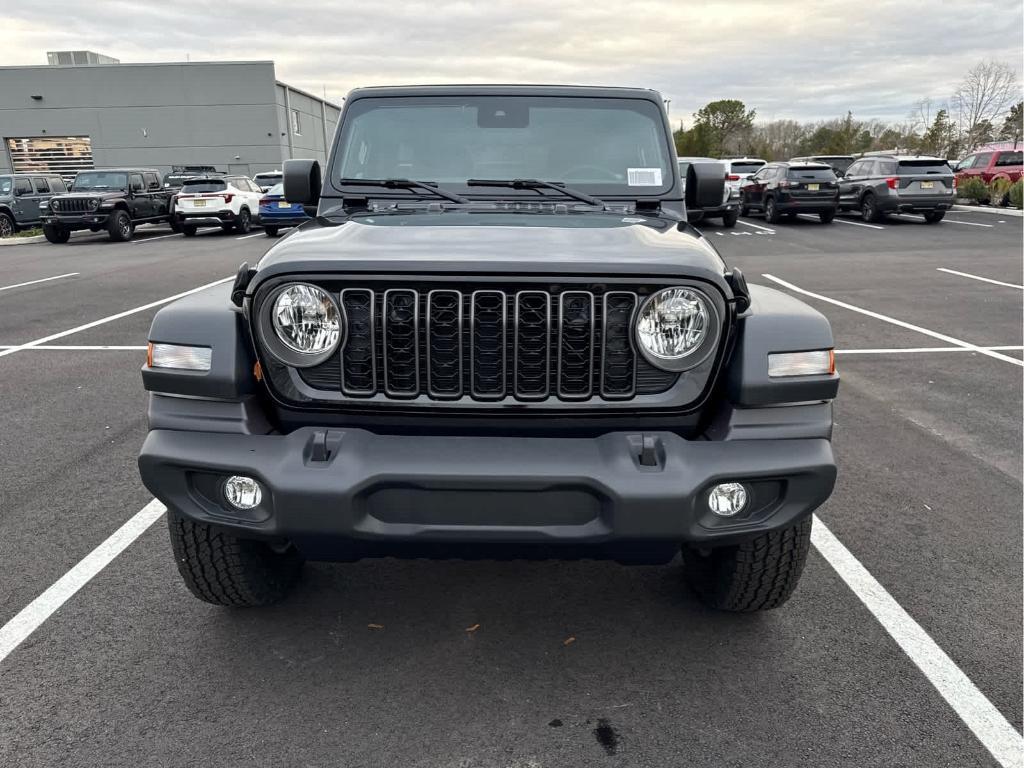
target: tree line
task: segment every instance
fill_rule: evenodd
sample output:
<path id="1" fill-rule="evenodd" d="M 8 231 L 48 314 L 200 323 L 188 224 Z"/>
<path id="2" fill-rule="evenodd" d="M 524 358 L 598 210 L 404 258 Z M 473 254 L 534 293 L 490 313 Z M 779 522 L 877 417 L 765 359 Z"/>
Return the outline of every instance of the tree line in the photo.
<path id="1" fill-rule="evenodd" d="M 756 110 L 747 108 L 742 101 L 730 99 L 711 102 L 696 112 L 690 128 L 681 126 L 673 135 L 679 156 L 703 156 L 748 155 L 773 160 L 782 160 L 797 156 L 820 154 L 852 154 L 875 150 L 895 149 L 953 159 L 965 155 L 980 145 L 995 141 L 1022 141 L 1023 104 L 1014 70 L 1006 63 L 985 61 L 972 68 L 948 100 L 938 103 L 926 98 L 916 103 L 906 119 L 896 123 L 856 119 L 850 111 L 843 117 L 810 123 L 784 119 L 756 123 Z"/>

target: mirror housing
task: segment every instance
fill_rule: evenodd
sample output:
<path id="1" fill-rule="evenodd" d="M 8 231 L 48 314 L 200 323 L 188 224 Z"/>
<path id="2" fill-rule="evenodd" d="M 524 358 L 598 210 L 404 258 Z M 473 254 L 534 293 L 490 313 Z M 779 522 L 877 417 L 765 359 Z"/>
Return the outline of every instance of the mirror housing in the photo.
<path id="1" fill-rule="evenodd" d="M 704 208 L 718 207 L 722 204 L 724 195 L 726 170 L 724 163 L 696 162 L 690 164 L 686 171 L 685 195 L 687 207 Z"/>
<path id="2" fill-rule="evenodd" d="M 285 160 L 283 167 L 284 196 L 289 202 L 302 204 L 305 209 L 314 208 L 314 212 L 309 215 L 316 215 L 315 209 L 318 206 L 322 182 L 319 162 L 311 159 Z"/>

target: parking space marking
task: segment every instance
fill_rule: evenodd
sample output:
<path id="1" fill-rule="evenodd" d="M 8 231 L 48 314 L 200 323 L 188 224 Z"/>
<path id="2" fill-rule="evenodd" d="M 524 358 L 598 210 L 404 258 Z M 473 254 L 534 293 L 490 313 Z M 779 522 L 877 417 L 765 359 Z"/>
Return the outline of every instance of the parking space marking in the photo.
<path id="1" fill-rule="evenodd" d="M 182 237 L 182 233 L 173 233 L 151 237 L 141 240 L 133 240 L 132 243 L 133 245 L 144 244 L 155 241 L 167 238 L 176 237 Z"/>
<path id="2" fill-rule="evenodd" d="M 998 285 L 1024 290 L 1024 285 L 1020 285 L 996 280 L 976 275 L 946 268 L 937 268 L 937 271 L 972 279 L 986 282 Z"/>
<path id="3" fill-rule="evenodd" d="M 178 294 L 128 310 L 64 331 L 37 339 L 18 346 L 0 350 L 0 358 L 26 349 L 33 348 L 54 340 L 61 338 L 111 322 L 136 313 L 156 307 L 234 279 L 233 277 L 227 277 Z"/>
<path id="4" fill-rule="evenodd" d="M 249 234 L 234 238 L 234 239 L 238 240 L 242 240 L 260 236 L 264 236 L 266 234 L 263 232 L 256 232 L 258 233 Z"/>
<path id="5" fill-rule="evenodd" d="M 953 346 L 951 347 L 893 348 L 861 349 L 836 349 L 834 354 L 890 354 L 913 353 L 950 352 L 975 352 L 974 348 Z M 1003 346 L 986 346 L 978 348 L 993 351 L 1007 351 L 1024 350 L 1024 346 L 1005 345 Z"/>
<path id="6" fill-rule="evenodd" d="M 34 280 L 21 283 L 0 287 L 0 291 L 3 291 L 12 289 L 36 284 L 79 275 L 80 273 L 70 273 Z"/>
<path id="7" fill-rule="evenodd" d="M 775 235 L 776 230 L 756 224 L 739 219 L 738 218 L 737 223 L 770 233 Z"/>
<path id="8" fill-rule="evenodd" d="M 815 516 L 811 539 L 813 545 L 901 648 L 1003 768 L 1018 768 L 1024 764 L 1024 739 L 970 679 L 827 527 Z"/>
<path id="9" fill-rule="evenodd" d="M 851 221 L 837 216 L 832 220 L 835 222 L 879 230 L 884 230 L 885 228 L 877 225 L 860 222 Z"/>
<path id="10" fill-rule="evenodd" d="M 981 354 L 1019 366 L 1024 368 L 1024 361 L 970 343 L 923 327 L 914 325 L 898 319 L 822 295 L 808 291 L 786 281 L 780 279 L 770 274 L 762 273 L 763 277 L 795 292 L 901 327 L 927 335 L 953 345 L 975 351 Z"/>
<path id="11" fill-rule="evenodd" d="M 991 228 L 995 225 L 972 222 L 965 222 L 957 220 L 953 220 L 944 218 L 940 223 L 949 223 Z M 899 216 L 923 221 L 925 217 L 911 214 L 904 214 L 899 214 Z"/>
<path id="12" fill-rule="evenodd" d="M 38 345 L 25 348 L 25 351 L 35 351 L 39 350 L 46 351 L 144 351 L 148 349 L 144 346 L 91 345 L 84 346 L 76 345 Z M 17 345 L 0 345 L 0 350 L 11 349 L 17 348 Z"/>
<path id="13" fill-rule="evenodd" d="M 0 628 L 0 663 L 54 613 L 163 515 L 167 508 L 160 502 L 153 499 L 109 537 Z"/>

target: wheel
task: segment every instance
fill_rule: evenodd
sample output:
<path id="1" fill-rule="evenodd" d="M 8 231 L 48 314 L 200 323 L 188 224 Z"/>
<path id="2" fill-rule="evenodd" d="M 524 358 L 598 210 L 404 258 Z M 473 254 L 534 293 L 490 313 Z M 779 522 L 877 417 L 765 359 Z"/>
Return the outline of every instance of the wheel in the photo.
<path id="1" fill-rule="evenodd" d="M 861 211 L 864 222 L 877 222 L 881 220 L 882 214 L 878 209 L 875 200 L 874 195 L 869 194 L 864 196 L 861 203 Z"/>
<path id="2" fill-rule="evenodd" d="M 694 547 L 684 546 L 683 553 L 685 571 L 688 582 L 704 603 L 716 609 L 737 612 L 751 612 L 776 608 L 788 600 L 796 586 L 803 570 L 810 543 L 812 517 L 808 517 L 792 527 L 763 534 L 754 539 L 739 544 L 702 551 Z"/>
<path id="3" fill-rule="evenodd" d="M 15 225 L 12 217 L 5 213 L 0 213 L 0 237 L 7 237 L 12 236 L 15 232 Z"/>
<path id="4" fill-rule="evenodd" d="M 265 233 L 268 237 L 275 238 L 279 235 L 279 228 L 276 226 L 265 226 L 264 229 Z"/>
<path id="5" fill-rule="evenodd" d="M 70 230 L 63 227 L 51 225 L 45 225 L 43 228 L 44 235 L 50 243 L 59 244 L 67 243 L 70 238 Z"/>
<path id="6" fill-rule="evenodd" d="M 781 217 L 776 204 L 774 198 L 768 197 L 765 203 L 765 219 L 768 223 L 775 224 L 779 223 Z"/>
<path id="7" fill-rule="evenodd" d="M 740 197 L 738 215 L 746 218 L 749 214 L 749 207 L 746 203 L 745 199 L 745 195 L 741 194 Z"/>
<path id="8" fill-rule="evenodd" d="M 940 211 L 926 211 L 923 215 L 926 223 L 931 224 L 940 222 L 944 217 L 945 211 L 938 210 Z"/>
<path id="9" fill-rule="evenodd" d="M 172 218 L 168 220 L 170 228 L 173 233 L 180 233 L 182 230 L 182 226 L 176 219 Z"/>
<path id="10" fill-rule="evenodd" d="M 734 227 L 738 220 L 739 215 L 736 210 L 725 211 L 722 217 L 722 223 L 723 227 L 728 228 Z"/>
<path id="11" fill-rule="evenodd" d="M 115 210 L 111 215 L 107 227 L 110 235 L 110 239 L 115 242 L 125 242 L 131 240 L 133 232 L 133 224 L 127 211 L 123 210 Z"/>
<path id="12" fill-rule="evenodd" d="M 822 224 L 826 224 L 831 223 L 834 219 L 836 214 L 836 210 L 831 210 L 827 211 L 819 212 L 819 217 Z"/>
<path id="13" fill-rule="evenodd" d="M 248 209 L 243 207 L 240 212 L 235 221 L 234 226 L 235 231 L 241 234 L 244 234 L 249 232 L 251 228 L 251 215 Z"/>
<path id="14" fill-rule="evenodd" d="M 182 234 L 186 237 L 194 237 L 197 232 L 197 225 L 192 225 L 184 224 L 181 228 Z"/>
<path id="15" fill-rule="evenodd" d="M 178 569 L 189 590 L 199 599 L 220 606 L 243 607 L 268 605 L 282 600 L 297 582 L 304 562 L 294 547 L 279 553 L 264 542 L 238 538 L 213 527 L 184 518 L 168 510 L 167 517 L 172 548 Z"/>

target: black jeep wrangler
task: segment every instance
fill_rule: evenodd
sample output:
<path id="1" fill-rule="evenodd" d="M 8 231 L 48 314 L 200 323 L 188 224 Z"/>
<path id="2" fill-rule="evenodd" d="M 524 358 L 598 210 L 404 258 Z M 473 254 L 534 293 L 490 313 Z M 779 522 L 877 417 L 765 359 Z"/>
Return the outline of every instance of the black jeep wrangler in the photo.
<path id="1" fill-rule="evenodd" d="M 174 190 L 162 186 L 160 174 L 152 169 L 120 168 L 114 169 L 83 171 L 77 174 L 68 193 L 52 197 L 42 215 L 43 233 L 50 243 L 67 243 L 72 231 L 86 229 L 96 232 L 106 229 L 112 241 L 122 242 L 131 240 L 136 225 L 142 223 L 171 223 L 170 202 Z"/>
<path id="2" fill-rule="evenodd" d="M 284 169 L 286 200 L 305 204 L 317 217 L 272 247 L 254 268 L 243 263 L 234 281 L 169 304 L 154 317 L 143 381 L 149 393 L 149 433 L 138 460 L 144 484 L 166 505 L 172 545 L 181 575 L 196 597 L 223 606 L 266 604 L 281 598 L 297 580 L 304 559 L 345 561 L 378 556 L 457 558 L 613 558 L 622 562 L 665 563 L 681 551 L 690 583 L 711 606 L 741 612 L 783 604 L 798 581 L 808 549 L 813 511 L 829 497 L 837 474 L 831 449 L 832 401 L 837 391 L 830 326 L 821 314 L 784 293 L 748 284 L 686 220 L 686 205 L 715 206 L 722 200 L 722 170 L 693 163 L 684 199 L 669 126 L 659 94 L 640 89 L 516 86 L 422 87 L 357 89 L 347 98 L 325 175 L 315 161 L 289 161 Z"/>

